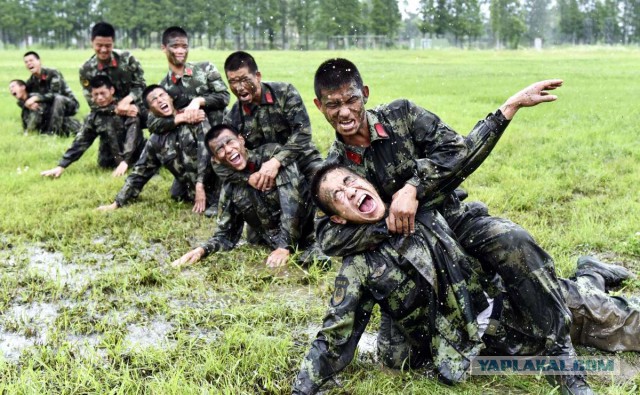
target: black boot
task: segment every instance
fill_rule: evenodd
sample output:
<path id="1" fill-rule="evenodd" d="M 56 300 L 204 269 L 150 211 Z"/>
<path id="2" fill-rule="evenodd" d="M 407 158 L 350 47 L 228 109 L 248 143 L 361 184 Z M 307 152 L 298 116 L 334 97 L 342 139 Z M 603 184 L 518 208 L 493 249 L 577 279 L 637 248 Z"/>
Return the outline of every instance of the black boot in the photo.
<path id="1" fill-rule="evenodd" d="M 560 392 L 563 395 L 593 395 L 595 394 L 586 381 L 586 376 L 581 374 L 571 376 L 567 375 L 551 376 L 547 376 L 547 379 L 550 384 L 554 386 L 559 386 Z"/>
<path id="2" fill-rule="evenodd" d="M 625 268 L 621 266 L 612 264 L 607 264 L 599 261 L 593 257 L 589 256 L 583 256 L 578 258 L 576 276 L 587 275 L 594 273 L 599 274 L 604 279 L 606 288 L 617 286 L 623 281 L 627 279 L 635 276 Z"/>

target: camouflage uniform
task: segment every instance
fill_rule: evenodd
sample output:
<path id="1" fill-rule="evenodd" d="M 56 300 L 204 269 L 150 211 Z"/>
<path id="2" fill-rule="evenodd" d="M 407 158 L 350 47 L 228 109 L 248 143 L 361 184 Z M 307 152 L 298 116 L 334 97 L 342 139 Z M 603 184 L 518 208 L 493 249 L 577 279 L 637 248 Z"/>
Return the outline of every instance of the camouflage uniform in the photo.
<path id="1" fill-rule="evenodd" d="M 138 107 L 140 120 L 142 129 L 146 125 L 147 111 L 143 103 L 142 93 L 146 86 L 144 78 L 144 72 L 139 62 L 127 51 L 119 51 L 113 50 L 111 60 L 106 66 L 99 62 L 95 54 L 81 66 L 79 72 L 80 78 L 80 82 L 83 88 L 83 94 L 92 110 L 99 108 L 92 102 L 91 93 L 90 80 L 97 75 L 103 75 L 109 77 L 115 89 L 115 101 L 118 102 L 128 95 L 132 95 L 134 99 L 133 103 Z"/>
<path id="2" fill-rule="evenodd" d="M 207 204 L 213 201 L 212 191 L 209 187 L 213 173 L 208 161 L 209 157 L 204 144 L 204 136 L 202 123 L 197 125 L 185 124 L 178 125 L 171 131 L 162 135 L 152 134 L 147 142 L 139 159 L 136 163 L 133 170 L 126 180 L 124 185 L 117 195 L 115 200 L 119 207 L 127 203 L 129 199 L 137 197 L 146 183 L 163 167 L 167 168 L 171 173 L 185 188 L 181 190 L 171 189 L 171 196 L 176 200 L 194 201 L 195 193 L 195 185 L 198 181 L 204 184 Z"/>
<path id="3" fill-rule="evenodd" d="M 321 155 L 312 140 L 310 120 L 300 94 L 291 84 L 278 82 L 261 83 L 262 96 L 260 105 L 251 104 L 246 106 L 237 101 L 224 118 L 224 122 L 232 125 L 238 129 L 245 140 L 246 148 L 253 149 L 267 143 L 275 143 L 280 144 L 281 148 L 275 151 L 273 156 L 285 167 L 295 161 L 308 182 L 321 162 Z M 230 177 L 233 182 L 246 184 L 249 177 L 245 174 L 232 172 L 223 166 L 218 165 L 213 168 L 223 181 Z"/>
<path id="4" fill-rule="evenodd" d="M 294 252 L 296 248 L 304 249 L 313 242 L 313 225 L 311 203 L 306 182 L 301 176 L 296 163 L 292 163 L 281 169 L 276 178 L 276 187 L 266 192 L 259 191 L 249 186 L 227 182 L 223 184 L 220 200 L 220 211 L 217 229 L 213 237 L 202 246 L 205 250 L 205 255 L 221 250 L 229 250 L 235 247 L 241 236 L 245 220 L 260 237 L 260 241 L 268 245 L 271 249 L 284 248 Z M 276 144 L 265 144 L 254 150 L 248 150 L 247 167 L 244 172 L 250 174 L 258 170 L 264 161 L 269 160 L 280 147 Z"/>
<path id="5" fill-rule="evenodd" d="M 106 168 L 115 168 L 124 160 L 130 167 L 138 160 L 145 144 L 145 140 L 141 131 L 138 118 L 119 116 L 115 114 L 115 104 L 106 107 L 93 110 L 86 118 L 83 127 L 74 140 L 72 145 L 65 153 L 58 165 L 65 168 L 80 158 L 91 145 L 97 137 L 101 138 L 98 153 L 98 166 Z"/>
<path id="6" fill-rule="evenodd" d="M 76 134 L 80 127 L 80 122 L 70 117 L 77 113 L 79 107 L 79 103 L 60 72 L 54 69 L 48 68 L 42 68 L 39 76 L 31 75 L 26 82 L 27 91 L 30 97 L 36 96 L 41 109 L 37 111 L 32 111 L 27 109 L 21 104 L 22 110 L 23 126 L 25 130 L 40 130 L 42 133 L 63 135 Z"/>
<path id="7" fill-rule="evenodd" d="M 460 381 L 469 365 L 469 358 L 478 354 L 482 347 L 476 319 L 477 313 L 488 306 L 481 284 L 482 279 L 474 270 L 475 261 L 468 258 L 460 248 L 446 221 L 436 210 L 421 210 L 417 214 L 416 232 L 409 237 L 395 236 L 380 244 L 376 249 L 346 257 L 335 281 L 335 287 L 329 310 L 324 319 L 323 326 L 302 364 L 293 392 L 297 394 L 314 394 L 325 381 L 346 367 L 353 357 L 359 339 L 366 327 L 375 304 L 379 304 L 383 317 L 379 333 L 378 350 L 384 364 L 416 368 L 432 362 L 439 376 L 448 384 Z"/>
<path id="8" fill-rule="evenodd" d="M 187 62 L 185 66 L 185 71 L 183 77 L 177 78 L 171 70 L 158 85 L 163 87 L 172 98 L 174 107 L 179 110 L 185 108 L 195 97 L 204 97 L 205 105 L 203 109 L 207 115 L 210 125 L 216 125 L 222 122 L 224 110 L 228 104 L 230 95 L 215 65 L 209 62 L 201 62 L 195 63 Z M 150 113 L 148 123 L 150 132 L 162 134 L 174 128 L 174 117 L 155 117 Z"/>
<path id="9" fill-rule="evenodd" d="M 384 201 L 390 202 L 393 194 L 407 183 L 416 186 L 418 199 L 422 207 L 434 207 L 442 213 L 464 250 L 480 262 L 485 272 L 498 274 L 503 278 L 513 305 L 518 307 L 519 316 L 524 325 L 531 328 L 533 334 L 544 341 L 547 355 L 565 355 L 574 353 L 569 334 L 571 318 L 560 291 L 552 259 L 522 227 L 508 220 L 490 216 L 487 207 L 480 202 L 462 203 L 459 198 L 465 191 L 454 189 L 483 162 L 497 142 L 509 123 L 499 111 L 478 122 L 467 137 L 462 137 L 446 125 L 435 115 L 407 100 L 398 100 L 366 112 L 372 140 L 369 147 L 347 146 L 337 137 L 329 151 L 327 160 L 341 163 L 368 179 L 377 189 Z M 368 226 L 336 226 L 325 216 L 316 220 L 316 237 L 325 253 L 345 255 L 363 251 L 379 242 Z"/>

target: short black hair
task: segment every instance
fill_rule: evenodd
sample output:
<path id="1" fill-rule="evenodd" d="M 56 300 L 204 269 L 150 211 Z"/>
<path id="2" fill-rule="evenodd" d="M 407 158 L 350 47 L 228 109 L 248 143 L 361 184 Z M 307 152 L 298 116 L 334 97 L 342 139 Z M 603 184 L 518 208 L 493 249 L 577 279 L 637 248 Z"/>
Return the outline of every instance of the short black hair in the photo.
<path id="1" fill-rule="evenodd" d="M 148 95 L 154 90 L 159 88 L 166 92 L 167 92 L 165 88 L 157 84 L 153 84 L 149 85 L 143 90 L 142 95 L 142 101 L 146 108 L 149 108 L 149 104 L 147 98 Z"/>
<path id="2" fill-rule="evenodd" d="M 234 126 L 227 124 L 222 123 L 213 126 L 206 134 L 204 140 L 205 146 L 207 150 L 212 157 L 216 154 L 210 149 L 209 142 L 217 138 L 223 131 L 228 130 L 234 134 L 234 135 L 239 136 L 240 134 L 238 130 Z"/>
<path id="3" fill-rule="evenodd" d="M 359 71 L 353 62 L 343 58 L 333 58 L 323 62 L 318 68 L 315 74 L 314 81 L 314 90 L 317 98 L 321 100 L 322 90 L 330 90 L 339 88 L 346 84 L 355 83 L 357 88 L 362 89 L 364 85 Z"/>
<path id="4" fill-rule="evenodd" d="M 38 53 L 34 51 L 28 51 L 23 55 L 23 59 L 24 58 L 28 56 L 33 55 L 36 59 L 40 60 L 40 57 Z"/>
<path id="5" fill-rule="evenodd" d="M 115 31 L 114 26 L 106 22 L 97 22 L 93 27 L 91 31 L 91 40 L 94 40 L 96 36 L 105 37 L 110 37 L 115 39 Z"/>
<path id="6" fill-rule="evenodd" d="M 241 68 L 246 66 L 253 75 L 258 71 L 258 67 L 253 56 L 246 52 L 242 51 L 236 51 L 229 55 L 226 59 L 224 65 L 225 72 L 230 71 L 235 71 Z"/>
<path id="7" fill-rule="evenodd" d="M 170 39 L 176 38 L 179 37 L 184 37 L 188 39 L 188 35 L 187 33 L 182 27 L 178 26 L 171 26 L 164 31 L 162 35 L 162 45 L 167 45 Z"/>
<path id="8" fill-rule="evenodd" d="M 101 87 L 105 86 L 109 89 L 114 87 L 114 86 L 111 80 L 108 76 L 104 75 L 97 75 L 93 77 L 92 77 L 89 82 L 89 86 L 93 89 L 101 88 Z"/>
<path id="9" fill-rule="evenodd" d="M 312 178 L 310 185 L 310 189 L 311 197 L 316 207 L 327 215 L 330 216 L 339 214 L 331 205 L 321 199 L 320 194 L 320 186 L 326 179 L 327 174 L 338 169 L 347 171 L 359 177 L 354 171 L 336 161 L 330 160 L 332 161 L 324 161 Z"/>
<path id="10" fill-rule="evenodd" d="M 21 86 L 26 87 L 26 84 L 24 80 L 18 79 L 14 79 L 10 81 L 9 84 L 10 85 L 15 82 L 16 83 Z"/>

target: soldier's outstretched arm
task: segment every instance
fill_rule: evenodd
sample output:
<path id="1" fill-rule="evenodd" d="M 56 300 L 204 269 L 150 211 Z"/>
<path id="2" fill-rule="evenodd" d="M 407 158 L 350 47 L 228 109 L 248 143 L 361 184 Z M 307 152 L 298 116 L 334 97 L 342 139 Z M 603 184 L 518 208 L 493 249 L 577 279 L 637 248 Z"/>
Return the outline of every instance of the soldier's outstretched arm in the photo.
<path id="1" fill-rule="evenodd" d="M 535 106 L 541 103 L 549 102 L 557 100 L 557 96 L 549 93 L 548 91 L 557 89 L 562 86 L 564 80 L 558 79 L 550 79 L 533 83 L 510 97 L 500 108 L 500 109 L 507 120 L 512 119 L 518 110 L 524 107 L 530 107 Z"/>

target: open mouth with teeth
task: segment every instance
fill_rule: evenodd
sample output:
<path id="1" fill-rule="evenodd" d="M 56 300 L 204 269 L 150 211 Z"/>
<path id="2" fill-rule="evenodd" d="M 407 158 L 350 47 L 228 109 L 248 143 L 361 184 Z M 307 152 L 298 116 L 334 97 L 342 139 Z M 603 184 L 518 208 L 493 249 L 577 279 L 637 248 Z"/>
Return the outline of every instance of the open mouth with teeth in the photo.
<path id="1" fill-rule="evenodd" d="M 169 103 L 161 103 L 160 102 L 159 107 L 162 112 L 167 112 L 171 109 L 170 108 L 168 104 Z"/>
<path id="2" fill-rule="evenodd" d="M 239 165 L 242 161 L 242 158 L 238 152 L 234 152 L 228 159 L 229 163 L 235 166 L 235 165 Z"/>
<path id="3" fill-rule="evenodd" d="M 376 203 L 373 198 L 369 195 L 367 194 L 363 194 L 358 200 L 357 204 L 358 210 L 362 213 L 367 214 L 373 212 L 376 208 Z"/>

